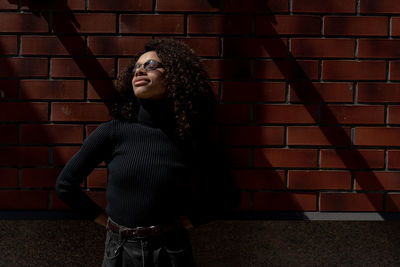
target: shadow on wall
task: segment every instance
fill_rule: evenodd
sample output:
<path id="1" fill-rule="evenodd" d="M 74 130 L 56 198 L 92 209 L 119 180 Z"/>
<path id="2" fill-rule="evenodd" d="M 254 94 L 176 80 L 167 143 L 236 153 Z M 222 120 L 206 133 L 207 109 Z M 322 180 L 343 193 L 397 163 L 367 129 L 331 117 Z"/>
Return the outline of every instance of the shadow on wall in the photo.
<path id="1" fill-rule="evenodd" d="M 326 103 L 304 68 L 308 67 L 307 62 L 299 63 L 289 50 L 286 41 L 281 38 L 275 28 L 277 20 L 270 8 L 268 0 L 262 1 L 251 1 L 245 3 L 245 9 L 254 10 L 254 14 L 263 19 L 263 32 L 269 36 L 267 41 L 258 40 L 265 53 L 271 57 L 274 64 L 269 64 L 269 62 L 255 61 L 255 67 L 266 71 L 270 69 L 277 69 L 285 80 L 289 83 L 292 103 L 301 103 L 300 111 L 305 109 L 312 121 L 316 124 L 331 146 L 341 147 L 334 151 L 343 163 L 346 169 L 351 171 L 355 169 L 370 169 L 371 167 L 361 152 L 352 145 L 349 129 L 340 126 L 339 121 L 332 110 Z M 318 207 L 316 193 L 300 192 L 287 191 L 270 193 L 254 192 L 254 203 L 250 200 L 250 207 L 257 211 L 257 205 L 260 205 L 260 209 L 275 210 L 306 210 L 317 211 Z M 268 161 L 268 156 L 290 157 L 290 151 L 295 148 L 284 149 L 280 148 L 262 149 L 254 148 L 254 162 L 261 167 L 267 167 L 278 166 Z M 244 178 L 261 180 L 260 176 L 269 177 L 272 185 L 266 185 L 267 189 L 285 189 L 283 170 L 258 172 L 257 177 L 252 177 L 251 171 L 241 173 L 239 178 Z M 357 181 L 361 188 L 373 187 L 377 190 L 384 190 L 383 186 L 372 171 L 368 183 L 363 179 Z M 371 206 L 378 212 L 383 211 L 383 200 L 376 194 L 366 194 Z M 244 42 L 231 42 L 229 49 L 230 55 L 240 54 Z M 317 155 L 309 149 L 297 149 L 302 151 L 305 157 L 314 162 L 313 168 L 317 167 Z M 259 116 L 255 118 L 255 123 L 263 123 L 263 116 L 267 116 L 268 109 L 262 110 L 261 106 L 255 113 Z M 221 2 L 217 0 L 208 0 L 209 4 L 215 8 L 221 8 Z M 228 34 L 233 30 L 228 27 L 221 26 L 222 34 Z M 259 140 L 264 138 L 260 136 L 255 138 Z M 385 214 L 381 213 L 381 217 L 385 218 Z M 227 20 L 229 15 L 223 15 Z M 260 202 L 266 203 L 264 207 Z M 303 123 L 294 121 L 292 123 Z M 257 51 L 256 47 L 251 48 Z M 224 41 L 224 46 L 228 45 Z"/>
<path id="2" fill-rule="evenodd" d="M 283 76 L 289 83 L 293 92 L 301 103 L 307 103 L 304 107 L 313 120 L 318 124 L 339 125 L 339 121 L 324 100 L 301 65 L 289 51 L 285 41 L 280 38 L 274 38 L 273 40 L 262 44 L 266 53 L 270 55 L 275 65 Z M 72 35 L 67 37 L 57 36 L 60 41 L 70 55 L 76 55 L 76 47 L 86 47 L 85 41 L 77 35 L 77 30 L 80 26 L 67 4 L 66 0 L 56 3 L 48 0 L 44 1 L 34 1 L 22 0 L 22 7 L 26 6 L 38 16 L 42 16 L 50 26 L 53 33 L 67 33 Z M 85 56 L 73 57 L 74 62 L 82 73 L 82 76 L 87 78 L 102 100 L 107 100 L 109 96 L 103 88 L 109 88 L 113 87 L 111 79 L 103 80 L 102 84 L 94 82 L 92 78 L 112 78 L 116 75 L 108 73 L 90 49 L 86 48 Z M 339 149 L 335 151 L 347 168 L 351 170 L 356 168 L 369 169 L 370 167 L 367 161 L 359 151 L 351 146 L 351 140 L 345 128 L 336 126 L 334 131 L 329 127 L 319 127 L 331 145 L 336 143 L 339 138 L 340 143 L 350 147 L 351 151 L 344 149 Z M 47 103 L 7 103 L 7 105 L 15 105 L 7 110 L 13 111 L 14 115 L 9 116 L 6 120 L 39 121 L 48 121 L 49 117 Z M 299 204 L 295 197 L 304 197 L 308 199 L 306 203 L 316 203 L 316 195 L 312 193 L 303 193 L 289 192 L 265 194 L 257 191 L 257 201 L 268 202 L 282 202 L 287 203 L 279 208 L 288 210 L 307 209 L 312 206 Z M 258 9 L 257 14 L 266 16 L 265 31 L 272 36 L 279 36 L 274 26 L 277 22 L 269 7 L 268 1 L 253 1 L 245 4 L 263 4 L 262 9 Z M 268 160 L 266 155 L 274 149 L 255 149 L 257 160 L 263 166 L 274 166 Z M 29 77 L 30 73 L 26 74 L 20 73 L 10 64 L 2 70 L 2 76 L 9 77 Z M 46 165 L 49 161 L 43 162 L 43 159 L 48 159 L 47 147 L 36 147 L 31 150 L 44 156 L 36 163 Z M 285 189 L 284 179 L 279 171 L 275 171 L 273 176 L 277 184 L 273 188 Z M 379 189 L 383 188 L 376 176 L 372 175 L 368 181 L 368 185 Z M 376 211 L 382 210 L 382 205 L 372 196 L 375 194 L 366 194 Z M 32 148 L 18 147 L 18 164 L 24 164 L 24 158 L 22 149 L 27 150 Z M 215 0 L 209 0 L 209 4 L 214 7 L 219 7 L 222 2 Z M 26 109 L 25 114 L 29 114 L 29 119 L 17 117 L 23 113 L 15 111 Z M 318 115 L 318 108 L 324 116 L 323 123 Z M 279 149 L 284 157 L 289 149 Z M 9 0 L 11 4 L 18 5 L 18 0 Z M 40 134 L 44 136 L 50 135 L 43 129 Z M 47 72 L 45 72 L 38 77 L 47 77 Z M 363 187 L 363 180 L 357 182 Z M 2 62 L 7 62 L 8 58 L 3 58 Z M 240 47 L 235 47 L 234 50 L 240 50 Z M 37 110 L 45 110 L 39 114 Z M 246 199 L 251 197 L 245 194 Z M 51 12 L 60 10 L 64 12 Z M 271 174 L 267 172 L 260 175 Z M 262 123 L 262 118 L 257 119 Z M 250 199 L 248 205 L 252 205 Z M 36 58 L 31 60 L 42 60 Z M 225 72 L 221 69 L 220 73 Z"/>
<path id="3" fill-rule="evenodd" d="M 74 72 L 80 72 L 79 77 L 88 79 L 89 83 L 109 111 L 112 103 L 109 101 L 112 97 L 110 88 L 114 88 L 112 79 L 116 76 L 114 67 L 108 73 L 101 63 L 87 46 L 84 39 L 78 35 L 79 23 L 68 6 L 66 0 L 54 2 L 49 0 L 39 1 L 22 0 L 20 8 L 32 11 L 35 16 L 43 18 L 49 26 L 50 32 L 56 35 L 59 41 L 73 60 L 77 68 Z M 29 166 L 33 165 L 46 166 L 50 163 L 55 165 L 62 164 L 65 152 L 60 152 L 53 147 L 50 157 L 48 147 L 44 146 L 29 146 L 7 147 L 1 148 L 2 152 L 0 157 L 2 164 L 22 166 Z M 28 102 L 22 101 L 12 102 L 19 97 L 9 89 L 4 89 L 2 95 L 9 101 L 2 103 L 7 112 L 1 116 L 1 120 L 9 122 L 37 122 L 48 123 L 55 120 L 49 112 L 51 103 L 43 102 Z M 1 64 L 0 77 L 15 79 L 12 84 L 14 92 L 17 92 L 18 79 L 35 77 L 49 79 L 48 58 L 24 58 L 1 58 Z M 48 202 L 48 191 L 2 191 L 7 199 L 15 199 L 16 201 L 7 201 L 2 207 L 8 209 L 40 209 L 44 207 L 65 209 L 67 206 L 63 203 L 52 192 L 52 207 Z M 52 144 L 57 137 L 51 129 L 70 130 L 69 125 L 48 125 L 31 125 L 25 124 L 21 129 L 32 127 L 35 132 L 35 136 L 40 136 L 40 144 Z M 46 174 L 50 173 L 52 182 L 45 182 L 49 188 L 54 189 L 54 179 L 61 169 L 54 169 L 46 169 Z M 105 206 L 103 196 L 97 192 L 88 192 L 91 198 L 101 206 Z M 83 127 L 79 129 L 81 138 L 73 143 L 78 143 L 82 142 Z M 19 0 L 8 0 L 11 5 L 19 5 Z M 98 105 L 100 113 L 107 116 L 105 110 Z M 17 201 L 19 199 L 35 199 L 35 201 Z M 71 154 L 76 152 L 75 148 L 65 154 Z M 30 99 L 27 93 L 21 98 Z M 4 54 L 3 49 L 0 45 L 0 54 Z M 18 136 L 17 127 L 15 127 L 15 136 Z M 31 66 L 42 66 L 39 70 Z M 23 145 L 31 142 L 21 141 Z M 67 33 L 67 36 L 57 35 Z M 88 121 L 98 121 L 89 118 Z M 20 142 L 15 139 L 15 143 Z"/>

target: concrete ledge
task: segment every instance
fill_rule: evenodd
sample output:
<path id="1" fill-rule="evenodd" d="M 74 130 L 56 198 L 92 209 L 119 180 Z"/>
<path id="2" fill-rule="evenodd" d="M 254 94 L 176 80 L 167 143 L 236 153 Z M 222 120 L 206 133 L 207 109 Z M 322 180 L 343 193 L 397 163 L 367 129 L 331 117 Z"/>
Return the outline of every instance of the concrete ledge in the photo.
<path id="1" fill-rule="evenodd" d="M 225 267 L 294 266 L 338 266 L 400 266 L 400 221 L 340 221 L 268 220 L 232 220 L 230 221 L 216 221 L 190 231 L 196 261 L 200 267 Z M 0 266 L 100 266 L 103 256 L 105 233 L 105 229 L 89 221 L 77 220 L 0 220 Z"/>
<path id="2" fill-rule="evenodd" d="M 400 213 L 376 212 L 292 212 L 241 212 L 237 214 L 236 218 L 229 218 L 232 220 L 300 220 L 345 221 L 383 221 L 400 220 Z M 0 211 L 0 220 L 64 220 L 78 220 L 82 218 L 74 217 L 74 214 L 70 211 Z"/>

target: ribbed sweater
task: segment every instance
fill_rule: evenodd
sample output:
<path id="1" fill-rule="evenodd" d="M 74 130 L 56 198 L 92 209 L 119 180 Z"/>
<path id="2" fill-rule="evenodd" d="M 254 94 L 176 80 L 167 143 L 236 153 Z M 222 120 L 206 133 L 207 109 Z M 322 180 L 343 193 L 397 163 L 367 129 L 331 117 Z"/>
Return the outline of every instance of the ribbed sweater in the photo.
<path id="1" fill-rule="evenodd" d="M 166 223 L 183 214 L 183 206 L 185 202 L 184 185 L 189 176 L 188 161 L 185 148 L 176 141 L 173 137 L 171 125 L 174 125 L 166 111 L 166 104 L 162 101 L 152 101 L 141 99 L 137 122 L 130 122 L 116 119 L 100 124 L 86 139 L 80 149 L 65 166 L 59 176 L 56 183 L 56 192 L 59 198 L 88 219 L 94 219 L 102 212 L 102 208 L 96 204 L 81 190 L 80 185 L 84 180 L 98 164 L 105 160 L 108 173 L 108 182 L 106 191 L 107 199 L 106 213 L 117 223 L 128 227 L 145 226 Z"/>

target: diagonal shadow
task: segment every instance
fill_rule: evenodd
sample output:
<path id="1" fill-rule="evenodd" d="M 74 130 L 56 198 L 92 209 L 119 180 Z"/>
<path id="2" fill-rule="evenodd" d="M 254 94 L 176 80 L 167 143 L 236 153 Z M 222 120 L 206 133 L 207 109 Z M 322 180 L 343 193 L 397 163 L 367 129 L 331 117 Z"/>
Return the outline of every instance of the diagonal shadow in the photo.
<path id="1" fill-rule="evenodd" d="M 291 190 L 284 190 L 285 184 L 282 170 L 261 170 L 257 169 L 252 174 L 252 163 L 239 160 L 238 164 L 231 162 L 230 169 L 238 168 L 241 169 L 232 171 L 242 192 L 242 202 L 237 219 L 276 219 L 280 220 L 285 219 L 307 219 L 305 215 L 300 211 L 305 210 L 310 211 L 297 201 L 296 197 L 292 193 L 302 195 L 304 193 Z M 222 14 L 223 18 L 215 28 L 222 30 L 219 34 L 223 35 L 232 33 L 228 15 Z M 223 4 L 224 0 L 208 0 L 209 5 L 214 8 L 220 9 Z M 261 199 L 265 202 L 272 203 L 267 205 L 266 209 L 261 206 L 255 207 L 255 198 Z M 270 167 L 274 165 L 262 154 L 262 160 L 265 165 Z M 216 71 L 224 76 L 225 72 L 221 64 L 220 69 Z M 233 79 L 244 79 L 243 75 L 239 74 Z M 242 139 L 239 132 L 237 136 L 233 131 L 233 135 Z M 313 198 L 310 193 L 305 193 L 305 196 Z M 279 208 L 274 207 L 273 203 L 279 203 Z M 219 143 L 225 144 L 224 140 L 219 139 Z M 263 139 L 259 136 L 253 138 L 257 140 Z M 238 155 L 240 158 L 245 156 Z M 226 129 L 222 130 L 227 133 Z M 254 192 L 255 191 L 263 190 L 259 192 Z M 238 68 L 245 72 L 242 68 Z M 228 151 L 224 152 L 228 155 Z M 268 177 L 268 181 L 264 180 Z M 260 184 L 262 188 L 259 188 Z M 255 194 L 259 194 L 257 197 Z M 245 168 L 244 170 L 240 168 Z"/>
<path id="2" fill-rule="evenodd" d="M 85 41 L 79 36 L 75 27 L 79 28 L 79 24 L 74 17 L 72 12 L 67 4 L 67 0 L 53 2 L 48 0 L 38 1 L 22 0 L 21 3 L 17 0 L 8 0 L 10 4 L 17 5 L 21 8 L 20 4 L 26 6 L 37 16 L 42 16 L 47 22 L 54 33 L 63 32 L 67 32 L 73 35 L 67 39 L 59 37 L 60 41 L 70 55 L 74 54 L 77 47 L 86 47 Z M 85 77 L 95 90 L 99 96 L 104 102 L 108 109 L 110 110 L 112 103 L 106 101 L 110 99 L 110 94 L 102 88 L 113 88 L 113 83 L 110 78 L 99 83 L 95 80 L 90 80 L 91 77 L 96 78 L 101 77 L 101 79 L 109 77 L 109 73 L 107 73 L 96 58 L 91 50 L 87 48 L 86 57 L 77 58 L 73 57 L 74 62 L 79 68 Z M 37 155 L 36 158 L 42 157 L 48 160 L 30 160 L 30 163 L 26 163 L 26 158 L 25 151 L 19 149 L 16 153 L 15 159 L 12 164 L 18 167 L 18 169 L 33 165 L 42 165 L 48 167 L 49 161 L 47 144 L 39 147 L 45 148 L 43 155 Z M 20 113 L 29 114 L 29 119 L 17 120 L 12 122 L 18 124 L 22 122 L 26 122 L 41 121 L 45 123 L 49 123 L 48 118 L 44 119 L 30 103 L 26 102 L 23 107 L 24 111 L 18 110 L 18 106 L 12 110 L 15 114 Z M 3 58 L 1 69 L 7 73 L 7 77 L 18 79 L 22 77 L 19 72 L 12 63 L 8 62 L 7 58 Z M 62 17 L 64 23 L 51 23 L 56 16 L 51 13 L 52 10 L 62 10 L 65 12 L 57 14 Z M 100 205 L 104 205 L 104 200 L 94 192 L 88 192 L 91 198 Z M 38 135 L 42 136 L 42 140 L 47 140 L 51 137 L 47 131 L 37 127 Z M 62 155 L 58 155 L 57 151 L 53 150 L 51 159 L 62 158 Z M 0 54 L 3 54 L 4 49 L 0 43 Z M 6 102 L 11 102 L 5 97 Z M 54 193 L 51 199 L 54 201 Z M 7 145 L 6 149 L 11 147 Z M 49 206 L 50 210 L 54 208 Z M 61 206 L 66 207 L 66 205 Z"/>
<path id="3" fill-rule="evenodd" d="M 74 55 L 77 47 L 85 47 L 87 50 L 85 57 L 72 57 L 75 63 L 78 67 L 99 96 L 101 100 L 102 100 L 110 111 L 112 103 L 109 100 L 111 95 L 106 90 L 102 90 L 102 88 L 113 88 L 113 81 L 110 79 L 104 79 L 110 76 L 96 58 L 92 51 L 87 47 L 85 42 L 81 37 L 76 29 L 80 27 L 79 23 L 74 16 L 72 11 L 67 4 L 67 0 L 58 1 L 44 0 L 39 1 L 31 0 L 22 0 L 22 6 L 26 6 L 37 16 L 42 16 L 50 26 L 51 30 L 55 35 L 66 32 L 70 35 L 68 39 L 58 37 L 59 40 L 70 55 Z M 92 77 L 103 79 L 101 84 L 97 83 Z M 18 4 L 19 0 L 7 0 L 12 4 Z M 55 9 L 64 11 L 62 13 L 58 12 L 50 12 Z M 55 20 L 62 21 L 62 23 L 55 23 Z"/>
<path id="4" fill-rule="evenodd" d="M 279 70 L 296 94 L 301 103 L 309 103 L 311 98 L 314 103 L 319 105 L 320 110 L 331 124 L 340 125 L 339 121 L 321 96 L 311 80 L 292 54 L 290 53 L 286 43 L 280 38 L 273 42 L 265 42 L 263 45 L 264 50 L 268 53 Z M 371 169 L 367 161 L 363 156 L 358 149 L 354 149 L 354 147 L 350 147 L 351 153 L 350 157 L 348 153 L 349 149 L 338 149 L 335 151 L 349 171 L 355 169 L 353 162 L 357 162 L 357 166 L 362 166 L 363 169 Z M 257 5 L 257 15 L 265 15 L 268 22 L 264 26 L 266 30 L 272 36 L 280 36 L 273 26 L 277 23 L 275 18 L 269 6 L 268 0 L 258 1 L 251 2 Z M 339 130 L 334 132 L 325 127 L 320 127 L 323 134 L 326 137 L 330 144 L 334 144 L 339 138 L 346 144 L 352 144 L 351 139 L 347 134 L 345 128 L 338 127 Z M 369 186 L 383 190 L 384 188 L 376 176 L 372 173 L 371 178 L 368 182 L 368 186 L 363 180 L 357 181 L 361 186 L 361 188 Z M 309 114 L 317 124 L 321 123 L 318 115 L 314 108 L 310 105 L 304 105 Z M 375 209 L 385 219 L 385 213 L 383 213 L 382 206 L 375 202 L 371 195 L 367 194 L 368 199 Z M 220 7 L 220 2 L 215 0 L 207 0 L 212 7 Z M 287 59 L 283 61 L 277 58 L 282 57 L 282 53 L 288 54 Z M 266 165 L 271 166 L 267 159 L 265 159 Z M 295 203 L 294 198 L 290 201 Z"/>

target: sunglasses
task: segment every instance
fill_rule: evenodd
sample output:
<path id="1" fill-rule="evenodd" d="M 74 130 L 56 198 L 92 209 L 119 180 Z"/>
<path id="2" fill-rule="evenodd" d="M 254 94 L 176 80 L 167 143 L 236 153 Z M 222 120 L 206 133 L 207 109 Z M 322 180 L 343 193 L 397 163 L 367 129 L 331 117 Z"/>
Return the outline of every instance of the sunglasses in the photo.
<path id="1" fill-rule="evenodd" d="M 162 63 L 159 62 L 155 60 L 151 59 L 142 64 L 135 64 L 134 69 L 133 67 L 132 72 L 134 75 L 139 68 L 143 65 L 143 69 L 147 72 L 148 71 L 152 71 L 162 67 Z"/>

